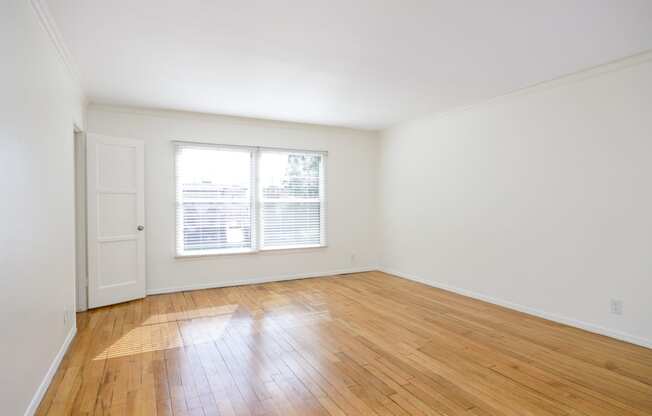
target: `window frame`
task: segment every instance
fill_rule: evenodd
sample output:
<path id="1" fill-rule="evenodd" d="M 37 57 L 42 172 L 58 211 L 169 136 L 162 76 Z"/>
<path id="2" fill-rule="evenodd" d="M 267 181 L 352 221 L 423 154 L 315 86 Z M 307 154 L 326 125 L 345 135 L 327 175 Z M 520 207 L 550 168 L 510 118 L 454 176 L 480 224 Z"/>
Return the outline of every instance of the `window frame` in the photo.
<path id="1" fill-rule="evenodd" d="M 173 183 L 174 187 L 174 211 L 175 220 L 174 251 L 176 259 L 188 259 L 200 257 L 225 256 L 282 252 L 303 251 L 324 248 L 328 247 L 327 238 L 327 168 L 328 152 L 320 150 L 282 148 L 212 143 L 176 140 L 172 141 L 174 165 Z M 179 225 L 180 215 L 178 192 L 178 177 L 177 154 L 180 146 L 192 146 L 218 149 L 225 148 L 251 152 L 251 184 L 252 188 L 250 193 L 252 212 L 251 230 L 252 236 L 252 249 L 213 249 L 199 250 L 195 253 L 184 252 L 178 243 L 184 239 L 177 233 L 183 232 Z M 321 155 L 320 172 L 320 244 L 300 246 L 275 246 L 262 248 L 263 224 L 262 210 L 263 206 L 262 189 L 260 185 L 260 171 L 259 167 L 260 157 L 263 152 L 310 154 L 309 155 Z"/>

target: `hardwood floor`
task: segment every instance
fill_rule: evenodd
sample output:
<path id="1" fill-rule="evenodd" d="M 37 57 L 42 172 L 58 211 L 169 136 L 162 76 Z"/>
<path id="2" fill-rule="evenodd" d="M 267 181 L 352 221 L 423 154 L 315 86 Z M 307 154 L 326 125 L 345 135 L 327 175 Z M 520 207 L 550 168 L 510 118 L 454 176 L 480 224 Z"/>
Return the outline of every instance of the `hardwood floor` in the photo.
<path id="1" fill-rule="evenodd" d="M 36 414 L 43 415 L 422 415 L 588 415 L 652 415 L 652 350 L 646 349 L 377 272 L 162 295 L 78 314 L 79 332 Z"/>

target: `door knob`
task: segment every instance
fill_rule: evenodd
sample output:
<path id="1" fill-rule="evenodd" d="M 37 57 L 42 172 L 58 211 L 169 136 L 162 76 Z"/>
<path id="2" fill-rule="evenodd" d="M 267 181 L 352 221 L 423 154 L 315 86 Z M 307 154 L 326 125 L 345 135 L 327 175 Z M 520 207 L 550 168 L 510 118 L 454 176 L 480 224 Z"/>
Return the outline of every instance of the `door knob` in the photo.
<path id="1" fill-rule="evenodd" d="M 142 225 L 138 225 L 137 228 L 138 231 L 142 231 L 144 230 L 144 226 Z"/>

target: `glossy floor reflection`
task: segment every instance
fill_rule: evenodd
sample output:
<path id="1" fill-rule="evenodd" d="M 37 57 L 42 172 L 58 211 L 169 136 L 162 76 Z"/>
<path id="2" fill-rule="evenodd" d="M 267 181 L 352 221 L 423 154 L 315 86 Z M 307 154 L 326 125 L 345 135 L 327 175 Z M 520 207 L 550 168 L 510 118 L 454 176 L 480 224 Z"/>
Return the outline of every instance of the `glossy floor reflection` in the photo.
<path id="1" fill-rule="evenodd" d="M 499 415 L 652 415 L 652 351 L 377 272 L 161 295 L 78 314 L 78 334 L 55 377 L 37 413 L 41 415 Z"/>

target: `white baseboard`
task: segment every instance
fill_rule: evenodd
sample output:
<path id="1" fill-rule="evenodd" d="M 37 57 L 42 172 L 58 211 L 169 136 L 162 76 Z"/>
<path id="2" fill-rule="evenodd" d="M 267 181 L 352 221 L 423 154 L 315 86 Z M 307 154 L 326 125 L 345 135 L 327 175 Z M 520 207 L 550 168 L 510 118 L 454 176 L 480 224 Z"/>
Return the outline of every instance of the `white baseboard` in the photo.
<path id="1" fill-rule="evenodd" d="M 147 295 L 151 295 L 187 291 L 204 289 L 225 287 L 265 283 L 292 280 L 320 277 L 337 275 L 342 274 L 367 272 L 377 270 L 377 267 L 360 267 L 356 268 L 342 269 L 337 270 L 320 272 L 283 275 L 260 277 L 224 282 L 215 282 L 204 284 L 196 284 L 163 288 L 157 288 L 147 289 Z"/>
<path id="2" fill-rule="evenodd" d="M 620 331 L 603 327 L 598 325 L 563 316 L 496 298 L 491 296 L 452 286 L 411 274 L 388 268 L 382 267 L 378 269 L 385 273 L 393 275 L 424 284 L 429 286 L 438 288 L 476 299 L 484 301 L 538 317 L 585 330 L 594 333 L 606 336 L 641 346 L 648 348 L 652 348 L 652 340 L 644 338 Z"/>
<path id="3" fill-rule="evenodd" d="M 33 416 L 42 400 L 62 360 L 77 332 L 75 320 L 73 318 L 73 325 L 65 339 L 60 349 L 54 359 L 44 378 L 33 397 L 33 398 L 24 414 L 26 416 Z"/>

